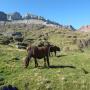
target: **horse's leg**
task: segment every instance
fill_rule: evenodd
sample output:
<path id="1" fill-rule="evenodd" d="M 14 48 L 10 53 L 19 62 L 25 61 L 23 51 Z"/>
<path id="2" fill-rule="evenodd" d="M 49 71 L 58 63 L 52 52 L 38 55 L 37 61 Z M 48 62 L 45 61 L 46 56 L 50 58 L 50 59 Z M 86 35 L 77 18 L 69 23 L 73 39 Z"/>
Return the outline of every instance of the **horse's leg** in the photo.
<path id="1" fill-rule="evenodd" d="M 36 58 L 34 59 L 35 63 L 35 67 L 38 67 L 38 63 Z"/>
<path id="2" fill-rule="evenodd" d="M 50 65 L 49 60 L 49 56 L 46 57 L 47 59 L 48 68 Z"/>
<path id="3" fill-rule="evenodd" d="M 44 67 L 46 67 L 46 58 L 44 56 Z"/>
<path id="4" fill-rule="evenodd" d="M 55 55 L 56 57 L 56 51 L 54 51 Z"/>

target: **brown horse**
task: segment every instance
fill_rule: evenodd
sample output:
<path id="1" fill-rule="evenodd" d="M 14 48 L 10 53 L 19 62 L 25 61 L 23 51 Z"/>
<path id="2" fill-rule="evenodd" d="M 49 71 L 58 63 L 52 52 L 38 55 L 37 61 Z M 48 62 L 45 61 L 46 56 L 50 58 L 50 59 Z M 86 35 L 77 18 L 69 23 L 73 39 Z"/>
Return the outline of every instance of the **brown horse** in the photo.
<path id="1" fill-rule="evenodd" d="M 46 61 L 49 67 L 50 63 L 49 62 L 49 56 L 50 48 L 46 46 L 39 47 L 35 46 L 31 46 L 27 48 L 28 55 L 27 56 L 24 61 L 25 67 L 26 69 L 28 67 L 30 59 L 33 57 L 34 58 L 35 66 L 36 68 L 38 65 L 37 59 L 41 59 L 44 58 L 44 65 L 46 68 Z"/>
<path id="2" fill-rule="evenodd" d="M 37 46 L 39 47 L 46 46 L 50 47 L 50 51 L 49 56 L 51 52 L 51 55 L 53 51 L 54 52 L 56 57 L 56 52 L 61 50 L 60 49 L 58 46 L 56 46 L 49 43 L 51 42 L 45 42 L 47 43 L 43 42 L 45 43 L 41 43 Z"/>
<path id="3" fill-rule="evenodd" d="M 50 51 L 51 53 L 54 52 L 55 54 L 56 57 L 56 52 L 61 50 L 60 49 L 58 46 L 51 45 L 50 47 Z"/>

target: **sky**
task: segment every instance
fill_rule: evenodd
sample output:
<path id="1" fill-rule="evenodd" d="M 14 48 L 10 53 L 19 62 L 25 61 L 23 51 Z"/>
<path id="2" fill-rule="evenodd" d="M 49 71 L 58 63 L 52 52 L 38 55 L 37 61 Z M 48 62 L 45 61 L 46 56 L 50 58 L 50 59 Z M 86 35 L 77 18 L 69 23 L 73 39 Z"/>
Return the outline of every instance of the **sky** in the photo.
<path id="1" fill-rule="evenodd" d="M 17 11 L 21 13 L 23 15 L 24 15 L 29 12 L 30 13 L 37 15 L 42 16 L 47 19 L 49 19 L 53 21 L 55 21 L 61 24 L 66 25 L 72 25 L 77 29 L 81 27 L 83 25 L 90 25 L 90 0 L 0 0 L 0 11 L 3 11 L 7 13 L 11 13 Z"/>

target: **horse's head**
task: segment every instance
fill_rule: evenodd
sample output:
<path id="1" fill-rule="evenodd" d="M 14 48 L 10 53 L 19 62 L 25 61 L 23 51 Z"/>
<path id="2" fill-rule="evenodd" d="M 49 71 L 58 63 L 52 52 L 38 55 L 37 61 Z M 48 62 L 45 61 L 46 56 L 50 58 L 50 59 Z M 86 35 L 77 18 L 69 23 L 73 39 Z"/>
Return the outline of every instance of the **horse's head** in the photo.
<path id="1" fill-rule="evenodd" d="M 24 67 L 27 68 L 29 64 L 30 59 L 31 61 L 32 54 L 30 50 L 28 53 L 28 54 L 24 60 Z"/>
<path id="2" fill-rule="evenodd" d="M 27 68 L 29 64 L 29 60 L 30 61 L 33 54 L 33 49 L 31 47 L 27 50 L 28 54 L 25 58 L 24 61 L 24 67 Z"/>
<path id="3" fill-rule="evenodd" d="M 57 46 L 55 46 L 56 51 L 60 51 L 60 48 Z"/>

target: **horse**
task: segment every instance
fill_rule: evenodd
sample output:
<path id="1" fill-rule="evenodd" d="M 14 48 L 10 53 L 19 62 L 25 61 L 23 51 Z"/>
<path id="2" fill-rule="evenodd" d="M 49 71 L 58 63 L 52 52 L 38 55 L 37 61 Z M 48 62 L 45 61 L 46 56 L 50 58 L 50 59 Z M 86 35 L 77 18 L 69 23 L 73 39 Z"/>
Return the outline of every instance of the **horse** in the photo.
<path id="1" fill-rule="evenodd" d="M 38 64 L 37 59 L 41 59 L 44 58 L 44 65 L 46 68 L 46 61 L 48 65 L 49 68 L 50 65 L 49 60 L 49 56 L 50 48 L 47 46 L 37 47 L 39 46 L 31 46 L 27 48 L 27 51 L 28 53 L 24 61 L 25 67 L 26 69 L 28 67 L 29 63 L 29 62 L 33 56 L 35 64 L 35 67 L 38 67 Z"/>
<path id="2" fill-rule="evenodd" d="M 50 49 L 51 55 L 53 51 L 54 52 L 56 57 L 56 52 L 61 50 L 60 49 L 59 47 L 52 44 L 49 43 L 51 42 L 42 42 L 38 44 L 38 47 L 46 46 L 50 47 Z M 49 55 L 50 57 L 50 52 Z"/>
<path id="3" fill-rule="evenodd" d="M 54 52 L 55 54 L 56 57 L 56 52 L 61 50 L 60 49 L 58 46 L 51 45 L 50 47 L 50 51 L 51 53 Z"/>
<path id="4" fill-rule="evenodd" d="M 54 52 L 55 53 L 55 57 L 56 56 L 56 52 L 61 50 L 60 49 L 58 46 L 53 45 L 48 42 L 47 41 L 46 45 L 43 43 L 41 43 L 37 46 L 39 47 L 48 46 L 50 49 L 49 55 L 50 57 L 50 52 L 53 56 L 52 52 Z"/>

